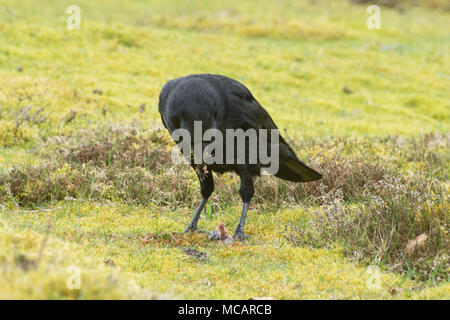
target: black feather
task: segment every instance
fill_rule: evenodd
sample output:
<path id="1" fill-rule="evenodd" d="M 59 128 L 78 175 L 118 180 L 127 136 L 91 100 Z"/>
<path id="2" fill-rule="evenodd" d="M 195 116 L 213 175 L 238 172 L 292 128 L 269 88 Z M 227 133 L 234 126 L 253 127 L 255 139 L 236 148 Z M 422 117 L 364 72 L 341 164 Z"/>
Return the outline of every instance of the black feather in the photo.
<path id="1" fill-rule="evenodd" d="M 190 131 L 193 137 L 193 121 L 202 121 L 204 130 L 212 128 L 218 129 L 225 134 L 225 129 L 278 129 L 276 125 L 268 113 L 258 102 L 247 88 L 239 82 L 224 76 L 211 74 L 197 74 L 171 80 L 162 88 L 158 108 L 164 125 L 170 133 L 179 128 L 184 128 Z M 281 135 L 279 142 L 280 149 L 279 171 L 275 176 L 285 180 L 303 182 L 312 181 L 320 179 L 321 175 L 301 162 L 297 157 L 294 151 Z M 213 171 L 222 172 L 239 170 L 238 165 L 216 164 L 207 167 Z M 253 175 L 258 175 L 262 164 L 246 164 L 246 170 Z"/>

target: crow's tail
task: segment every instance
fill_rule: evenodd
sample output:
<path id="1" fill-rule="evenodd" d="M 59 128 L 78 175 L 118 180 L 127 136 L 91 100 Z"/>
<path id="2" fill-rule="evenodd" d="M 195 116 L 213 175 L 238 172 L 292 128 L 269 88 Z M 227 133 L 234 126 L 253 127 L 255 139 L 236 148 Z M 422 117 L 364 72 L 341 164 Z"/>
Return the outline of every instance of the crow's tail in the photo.
<path id="1" fill-rule="evenodd" d="M 302 163 L 302 162 L 296 159 L 287 159 L 280 162 L 278 172 L 275 176 L 282 179 L 290 181 L 301 182 L 306 182 L 318 180 L 322 178 L 322 175 L 316 171 Z"/>

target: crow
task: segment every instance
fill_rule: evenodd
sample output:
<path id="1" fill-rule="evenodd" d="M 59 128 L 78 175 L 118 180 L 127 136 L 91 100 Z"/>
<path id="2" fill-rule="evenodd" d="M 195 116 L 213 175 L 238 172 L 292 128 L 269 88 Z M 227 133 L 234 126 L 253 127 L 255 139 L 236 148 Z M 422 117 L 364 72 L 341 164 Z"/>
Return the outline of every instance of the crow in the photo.
<path id="1" fill-rule="evenodd" d="M 253 130 L 257 131 L 261 129 L 278 131 L 277 127 L 268 113 L 257 101 L 249 90 L 242 83 L 225 76 L 213 74 L 194 74 L 168 81 L 162 89 L 159 98 L 158 108 L 163 124 L 177 144 L 174 133 L 179 129 L 187 130 L 191 137 L 195 135 L 195 122 L 200 123 L 202 132 L 212 128 L 227 137 L 222 139 L 223 147 L 226 151 L 224 156 L 230 156 L 231 161 L 224 161 L 208 162 L 204 159 L 196 162 L 193 153 L 196 143 L 199 143 L 198 137 L 190 141 L 190 151 L 187 159 L 197 174 L 200 184 L 202 200 L 185 232 L 205 232 L 199 230 L 197 225 L 201 212 L 214 189 L 214 183 L 212 172 L 221 173 L 233 170 L 240 178 L 241 185 L 239 192 L 243 202 L 241 217 L 233 238 L 241 241 L 249 238 L 244 232 L 244 226 L 250 202 L 254 194 L 254 177 L 259 176 L 267 163 L 263 164 L 259 157 L 254 162 L 249 161 L 250 148 L 256 146 L 278 151 L 278 159 L 272 161 L 277 161 L 278 171 L 272 174 L 287 181 L 304 182 L 318 180 L 322 177 L 320 173 L 308 167 L 298 159 L 294 151 L 288 144 L 284 138 L 278 135 L 278 144 L 271 136 L 262 134 L 258 136 L 259 141 L 266 142 L 266 146 L 253 143 L 245 144 L 244 161 L 237 160 L 238 147 L 233 145 L 233 149 L 227 149 L 227 145 L 236 141 L 234 136 L 229 138 L 226 134 L 227 130 Z M 200 141 L 202 153 L 206 150 L 207 142 Z M 211 155 L 215 157 L 215 150 Z"/>

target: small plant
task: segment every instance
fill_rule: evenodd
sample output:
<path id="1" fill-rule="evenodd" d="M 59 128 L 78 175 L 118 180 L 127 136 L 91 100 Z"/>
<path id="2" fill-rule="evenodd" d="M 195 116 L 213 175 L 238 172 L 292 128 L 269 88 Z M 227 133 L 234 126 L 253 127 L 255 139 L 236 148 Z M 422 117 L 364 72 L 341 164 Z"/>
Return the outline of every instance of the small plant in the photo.
<path id="1" fill-rule="evenodd" d="M 388 269 L 402 272 L 417 280 L 449 281 L 450 259 L 448 253 L 450 249 L 450 242 L 449 235 L 450 225 L 447 217 L 450 207 L 444 188 L 435 180 L 428 180 L 422 177 L 402 177 L 386 175 L 381 180 L 369 183 L 362 195 L 362 200 L 354 205 L 345 205 L 342 192 L 336 192 L 334 202 L 315 209 L 310 212 L 310 218 L 308 228 L 293 226 L 292 231 L 287 233 L 287 238 L 297 245 L 317 247 L 327 247 L 337 242 L 343 246 L 345 254 L 358 261 L 369 264 L 386 265 Z M 411 248 L 411 240 L 422 234 L 420 245 Z"/>
<path id="2" fill-rule="evenodd" d="M 276 212 L 280 208 L 301 206 L 309 207 L 310 217 L 307 228 L 303 223 L 292 226 L 286 237 L 292 243 L 299 246 L 328 247 L 339 242 L 347 255 L 363 263 L 385 265 L 394 270 L 409 274 L 413 279 L 440 281 L 448 279 L 449 259 L 449 248 L 447 212 L 449 207 L 445 184 L 448 141 L 447 135 L 426 135 L 418 138 L 402 141 L 393 136 L 385 139 L 343 139 L 302 141 L 294 146 L 299 150 L 317 150 L 308 161 L 323 174 L 323 179 L 315 183 L 297 184 L 282 182 L 273 177 L 264 177 L 257 180 L 256 194 L 251 207 L 256 211 Z M 170 160 L 169 136 L 160 130 L 142 130 L 136 126 L 106 127 L 91 131 L 81 131 L 72 137 L 60 138 L 56 142 L 50 138 L 38 151 L 50 159 L 39 166 L 11 169 L 0 176 L 0 202 L 11 202 L 15 206 L 45 206 L 47 202 L 69 199 L 90 199 L 103 202 L 118 200 L 132 205 L 156 206 L 174 209 L 192 205 L 199 202 L 195 174 L 187 167 L 173 164 Z M 236 191 L 240 183 L 234 176 L 225 174 L 220 176 L 206 216 L 211 218 L 220 206 L 230 207 L 240 202 Z M 412 254 L 406 250 L 407 242 L 422 234 L 427 234 L 427 240 Z"/>

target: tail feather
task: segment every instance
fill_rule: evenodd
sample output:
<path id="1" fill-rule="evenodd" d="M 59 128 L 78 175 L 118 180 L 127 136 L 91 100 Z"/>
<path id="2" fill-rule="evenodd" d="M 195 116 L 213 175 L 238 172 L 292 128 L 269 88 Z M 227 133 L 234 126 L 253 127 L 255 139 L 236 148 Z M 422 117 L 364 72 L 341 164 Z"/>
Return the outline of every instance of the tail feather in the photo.
<path id="1" fill-rule="evenodd" d="M 322 175 L 313 169 L 309 167 L 300 161 L 293 150 L 286 142 L 282 137 L 280 137 L 279 152 L 280 159 L 278 172 L 275 176 L 282 179 L 290 181 L 301 182 L 306 182 L 318 180 L 322 178 Z"/>
<path id="2" fill-rule="evenodd" d="M 282 179 L 290 181 L 301 182 L 306 182 L 318 180 L 322 178 L 322 175 L 313 169 L 307 166 L 300 161 L 295 159 L 290 159 L 280 162 L 280 164 L 278 172 L 275 176 Z"/>

